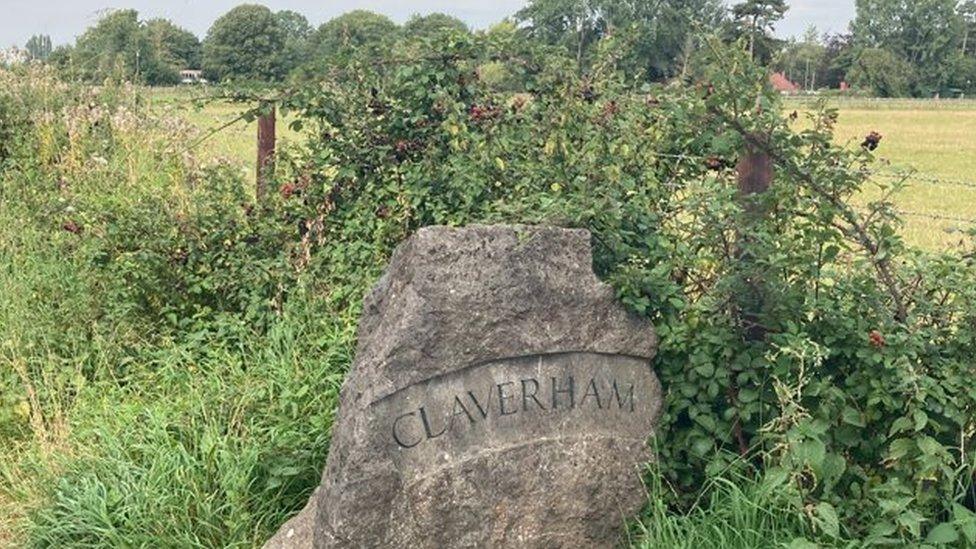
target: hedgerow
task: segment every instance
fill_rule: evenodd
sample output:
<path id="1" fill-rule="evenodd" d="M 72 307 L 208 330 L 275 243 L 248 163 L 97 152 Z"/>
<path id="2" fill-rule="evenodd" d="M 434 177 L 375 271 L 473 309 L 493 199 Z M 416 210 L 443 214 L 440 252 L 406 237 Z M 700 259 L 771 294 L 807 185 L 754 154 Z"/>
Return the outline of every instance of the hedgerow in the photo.
<path id="1" fill-rule="evenodd" d="M 638 89 L 619 79 L 614 64 L 627 47 L 626 38 L 608 40 L 592 73 L 582 77 L 550 52 L 526 52 L 511 33 L 497 32 L 484 37 L 461 36 L 394 52 L 389 62 L 355 58 L 323 82 L 289 94 L 284 103 L 311 136 L 307 146 L 291 154 L 281 200 L 304 224 L 301 229 L 312 248 L 309 270 L 328 273 L 324 280 L 344 280 L 350 265 L 376 272 L 393 246 L 422 225 L 482 222 L 550 223 L 591 229 L 597 271 L 617 288 L 622 302 L 653 320 L 663 341 L 655 366 L 667 390 L 667 408 L 658 443 L 661 470 L 677 494 L 695 494 L 710 475 L 747 465 L 788 481 L 794 510 L 808 518 L 822 540 L 856 537 L 874 543 L 976 539 L 972 495 L 976 392 L 973 388 L 976 266 L 970 251 L 937 254 L 908 249 L 898 235 L 900 221 L 887 198 L 898 188 L 882 189 L 883 200 L 862 204 L 858 194 L 870 184 L 871 150 L 835 147 L 831 129 L 838 113 L 824 108 L 804 116 L 785 112 L 762 72 L 738 54 L 716 47 L 700 62 L 693 83 Z M 773 160 L 776 174 L 769 192 L 749 198 L 738 193 L 734 166 L 747 150 L 761 151 Z M 481 72 L 501 61 L 512 74 L 484 79 Z"/>

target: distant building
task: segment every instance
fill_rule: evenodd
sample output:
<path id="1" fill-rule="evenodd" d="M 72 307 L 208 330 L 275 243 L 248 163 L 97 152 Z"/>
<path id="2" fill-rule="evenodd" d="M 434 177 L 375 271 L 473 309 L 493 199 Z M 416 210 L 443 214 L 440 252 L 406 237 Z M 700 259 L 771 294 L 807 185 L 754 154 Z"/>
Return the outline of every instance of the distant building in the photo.
<path id="1" fill-rule="evenodd" d="M 801 92 L 800 86 L 788 79 L 783 73 L 778 72 L 770 75 L 770 82 L 774 89 L 779 92 L 785 94 L 793 94 Z"/>
<path id="2" fill-rule="evenodd" d="M 203 70 L 185 69 L 180 71 L 181 84 L 204 84 L 208 82 L 203 76 Z"/>

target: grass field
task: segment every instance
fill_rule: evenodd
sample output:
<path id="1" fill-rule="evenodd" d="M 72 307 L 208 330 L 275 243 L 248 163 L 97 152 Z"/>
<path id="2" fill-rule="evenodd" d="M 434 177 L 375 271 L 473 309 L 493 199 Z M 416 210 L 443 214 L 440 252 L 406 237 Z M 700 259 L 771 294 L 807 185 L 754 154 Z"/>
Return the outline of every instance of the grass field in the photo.
<path id="1" fill-rule="evenodd" d="M 879 160 L 877 169 L 882 172 L 915 171 L 915 175 L 908 178 L 909 187 L 897 196 L 896 204 L 905 214 L 904 235 L 909 242 L 931 249 L 945 249 L 959 245 L 965 230 L 973 225 L 956 219 L 935 219 L 929 216 L 976 220 L 976 101 L 833 99 L 830 104 L 841 112 L 836 132 L 838 144 L 857 148 L 868 133 L 875 131 L 884 136 L 877 154 Z M 789 100 L 786 107 L 801 109 L 809 105 L 807 101 Z M 883 177 L 880 182 L 892 182 L 891 177 Z"/>
<path id="2" fill-rule="evenodd" d="M 254 180 L 256 156 L 256 122 L 249 123 L 243 120 L 235 121 L 248 106 L 241 104 L 237 104 L 227 101 L 206 101 L 205 89 L 148 88 L 148 95 L 156 108 L 175 110 L 203 132 L 199 143 L 194 146 L 207 157 L 229 159 L 240 164 L 242 171 L 246 172 L 250 180 Z M 288 124 L 279 120 L 277 127 L 279 143 L 285 144 L 296 137 L 295 133 L 288 129 Z M 201 101 L 198 107 L 197 100 Z"/>

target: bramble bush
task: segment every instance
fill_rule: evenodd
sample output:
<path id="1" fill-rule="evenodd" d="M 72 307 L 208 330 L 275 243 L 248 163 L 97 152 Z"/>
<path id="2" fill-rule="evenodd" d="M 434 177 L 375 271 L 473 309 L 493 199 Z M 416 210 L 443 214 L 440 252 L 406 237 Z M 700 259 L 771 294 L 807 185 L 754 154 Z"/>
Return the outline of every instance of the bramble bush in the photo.
<path id="1" fill-rule="evenodd" d="M 626 36 L 607 40 L 592 73 L 581 77 L 553 52 L 527 51 L 514 34 L 501 31 L 473 38 L 461 35 L 392 52 L 392 60 L 352 59 L 327 80 L 286 96 L 284 104 L 310 136 L 307 145 L 289 154 L 282 201 L 305 222 L 301 230 L 314 247 L 309 268 L 330 281 L 351 280 L 364 268 L 374 276 L 394 245 L 422 225 L 482 222 L 546 223 L 591 229 L 598 272 L 616 287 L 624 304 L 654 320 L 663 341 L 655 366 L 667 390 L 667 410 L 658 441 L 661 472 L 676 495 L 695 494 L 708 478 L 730 470 L 754 468 L 789 490 L 791 507 L 810 522 L 811 535 L 828 544 L 852 537 L 871 543 L 976 543 L 976 518 L 972 496 L 976 392 L 972 382 L 976 352 L 976 266 L 971 252 L 927 253 L 907 248 L 898 235 L 900 221 L 887 198 L 900 187 L 883 188 L 881 201 L 857 205 L 873 156 L 866 147 L 848 151 L 833 145 L 834 111 L 820 107 L 803 126 L 797 113 L 785 113 L 763 72 L 740 55 L 714 46 L 698 63 L 694 83 L 635 89 L 616 74 L 615 63 L 628 46 Z M 734 167 L 743 150 L 761 150 L 775 162 L 775 178 L 769 191 L 752 197 L 739 195 Z M 500 61 L 512 78 L 481 78 Z"/>
<path id="2" fill-rule="evenodd" d="M 654 366 L 666 389 L 667 407 L 655 444 L 659 454 L 651 507 L 632 533 L 650 545 L 664 538 L 661 501 L 674 513 L 697 508 L 696 497 L 710 489 L 717 506 L 755 492 L 799 535 L 822 544 L 976 544 L 973 485 L 976 420 L 976 266 L 971 249 L 939 253 L 909 249 L 898 236 L 899 218 L 887 199 L 865 204 L 857 197 L 868 184 L 872 152 L 833 145 L 834 111 L 822 107 L 806 115 L 785 113 L 762 72 L 739 53 L 712 46 L 696 62 L 689 82 L 637 88 L 614 69 L 631 44 L 624 34 L 603 40 L 591 73 L 583 75 L 559 52 L 521 41 L 516 29 L 504 26 L 479 35 L 451 34 L 402 42 L 382 58 L 348 55 L 321 76 L 283 91 L 277 102 L 307 139 L 279 153 L 276 191 L 259 205 L 227 166 L 202 164 L 180 145 L 193 139 L 166 117 L 154 117 L 125 86 L 79 91 L 44 75 L 7 75 L 0 107 L 18 113 L 17 142 L 2 164 L 0 255 L 10 267 L 0 278 L 7 299 L 0 310 L 2 382 L 15 400 L 0 403 L 0 436 L 17 444 L 0 473 L 11 485 L 0 497 L 29 502 L 25 533 L 36 545 L 67 545 L 101 539 L 138 546 L 150 536 L 177 545 L 251 545 L 261 542 L 318 482 L 341 375 L 349 363 L 359 303 L 398 243 L 421 226 L 483 222 L 538 223 L 588 228 L 593 236 L 595 268 L 632 310 L 653 320 L 662 341 Z M 773 160 L 776 175 L 768 192 L 745 197 L 737 189 L 735 167 L 744 151 L 760 151 Z M 724 478 L 749 479 L 756 487 L 735 491 Z"/>

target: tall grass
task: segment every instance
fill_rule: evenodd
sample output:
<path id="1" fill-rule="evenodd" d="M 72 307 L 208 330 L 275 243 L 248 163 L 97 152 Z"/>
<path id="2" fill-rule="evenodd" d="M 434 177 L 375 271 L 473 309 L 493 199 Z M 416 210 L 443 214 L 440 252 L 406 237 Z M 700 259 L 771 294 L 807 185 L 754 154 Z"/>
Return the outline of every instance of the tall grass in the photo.
<path id="1" fill-rule="evenodd" d="M 245 242 L 247 218 L 238 213 L 247 182 L 181 151 L 193 132 L 183 123 L 148 112 L 137 92 L 128 88 L 74 89 L 41 72 L 14 75 L 0 72 L 0 107 L 14 114 L 15 154 L 0 161 L 0 546 L 67 547 L 250 547 L 262 544 L 291 511 L 299 509 L 318 482 L 328 447 L 332 415 L 353 344 L 356 307 L 336 307 L 311 284 L 295 283 L 288 304 L 275 305 L 247 275 L 263 280 L 262 247 Z"/>
<path id="2" fill-rule="evenodd" d="M 811 523 L 797 508 L 793 491 L 786 483 L 772 477 L 758 478 L 735 472 L 727 472 L 710 480 L 689 510 L 677 511 L 668 504 L 671 499 L 659 475 L 653 473 L 648 505 L 642 518 L 634 529 L 633 546 L 643 549 L 747 549 L 785 547 L 800 549 L 820 546 L 809 540 L 817 538 L 817 533 L 812 530 Z"/>
<path id="3" fill-rule="evenodd" d="M 265 337 L 254 338 L 233 349 L 216 339 L 163 348 L 123 385 L 107 382 L 94 385 L 76 400 L 72 410 L 71 455 L 38 455 L 24 473 L 54 480 L 49 488 L 35 487 L 46 502 L 30 513 L 27 533 L 32 545 L 49 547 L 96 546 L 248 547 L 260 545 L 284 518 L 281 509 L 298 508 L 318 481 L 328 445 L 329 426 L 348 353 L 351 323 L 336 318 L 309 318 L 300 312 L 287 314 Z"/>

